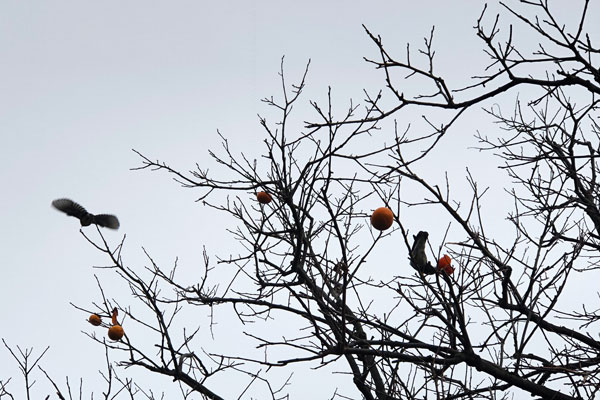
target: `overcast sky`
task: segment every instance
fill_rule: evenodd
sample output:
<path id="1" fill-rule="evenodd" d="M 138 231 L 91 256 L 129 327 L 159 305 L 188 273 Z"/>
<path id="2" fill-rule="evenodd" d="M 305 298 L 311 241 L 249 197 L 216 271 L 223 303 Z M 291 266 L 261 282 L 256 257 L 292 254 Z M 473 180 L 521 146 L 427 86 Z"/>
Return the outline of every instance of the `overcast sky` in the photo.
<path id="1" fill-rule="evenodd" d="M 0 248 L 2 252 L 2 274 L 0 278 L 0 334 L 9 344 L 38 349 L 52 346 L 43 364 L 60 382 L 67 375 L 76 380 L 82 377 L 98 391 L 96 370 L 103 368 L 103 349 L 80 333 L 91 330 L 82 313 L 69 306 L 70 302 L 85 306 L 98 299 L 92 266 L 106 264 L 106 260 L 81 237 L 77 220 L 63 216 L 49 206 L 53 198 L 71 197 L 93 212 L 115 213 L 122 223 L 119 231 L 106 234 L 115 243 L 127 234 L 127 255 L 132 264 L 143 267 L 142 245 L 162 263 L 172 263 L 177 255 L 182 265 L 199 265 L 204 244 L 211 254 L 227 254 L 229 240 L 218 214 L 193 202 L 201 193 L 181 188 L 166 175 L 129 170 L 141 164 L 132 147 L 183 171 L 208 163 L 207 148 L 218 148 L 217 128 L 238 148 L 257 158 L 262 150 L 263 133 L 255 115 L 268 112 L 260 98 L 279 94 L 278 72 L 282 55 L 291 80 L 298 78 L 308 59 L 312 59 L 306 98 L 324 99 L 329 84 L 341 103 L 351 97 L 362 101 L 362 90 L 382 87 L 382 76 L 363 61 L 362 56 L 376 57 L 376 51 L 360 25 L 365 24 L 401 55 L 407 41 L 418 47 L 436 24 L 436 46 L 442 69 L 453 78 L 477 73 L 483 59 L 473 28 L 481 9 L 475 2 L 421 1 L 322 2 L 258 1 L 207 2 L 195 1 L 34 1 L 4 0 L 0 2 L 0 124 L 1 145 Z M 20 376 L 5 350 L 0 348 L 0 380 L 13 375 L 12 389 L 17 392 Z M 465 122 L 463 136 L 472 139 L 477 121 Z M 313 115 L 297 115 L 299 128 Z M 451 169 L 453 159 L 444 163 Z"/>

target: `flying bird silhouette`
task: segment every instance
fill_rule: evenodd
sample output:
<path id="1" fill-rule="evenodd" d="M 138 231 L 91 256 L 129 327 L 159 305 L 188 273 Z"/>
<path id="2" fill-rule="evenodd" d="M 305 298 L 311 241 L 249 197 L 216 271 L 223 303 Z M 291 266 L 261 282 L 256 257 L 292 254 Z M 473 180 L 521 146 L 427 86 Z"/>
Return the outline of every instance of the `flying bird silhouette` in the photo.
<path id="1" fill-rule="evenodd" d="M 61 198 L 62 199 L 57 199 L 52 202 L 52 206 L 70 216 L 78 218 L 82 226 L 88 226 L 92 224 L 112 229 L 119 229 L 120 224 L 116 216 L 107 214 L 101 214 L 95 215 L 90 213 L 81 205 L 69 199 Z"/>
<path id="2" fill-rule="evenodd" d="M 424 231 L 420 231 L 414 238 L 414 242 L 410 252 L 410 263 L 413 268 L 418 271 L 424 274 L 428 275 L 435 274 L 436 270 L 427 259 L 425 251 L 425 245 L 427 241 L 428 237 L 428 232 Z"/>

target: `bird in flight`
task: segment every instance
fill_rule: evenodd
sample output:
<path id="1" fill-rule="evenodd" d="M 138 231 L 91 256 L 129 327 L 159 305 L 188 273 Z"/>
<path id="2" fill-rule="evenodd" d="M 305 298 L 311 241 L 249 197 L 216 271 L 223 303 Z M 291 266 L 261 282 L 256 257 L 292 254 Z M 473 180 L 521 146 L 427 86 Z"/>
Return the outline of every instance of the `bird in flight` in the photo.
<path id="1" fill-rule="evenodd" d="M 116 216 L 107 214 L 99 214 L 95 215 L 90 213 L 81 205 L 69 199 L 63 198 L 53 200 L 52 206 L 70 216 L 78 218 L 82 226 L 88 226 L 92 224 L 112 229 L 119 229 L 120 224 Z"/>

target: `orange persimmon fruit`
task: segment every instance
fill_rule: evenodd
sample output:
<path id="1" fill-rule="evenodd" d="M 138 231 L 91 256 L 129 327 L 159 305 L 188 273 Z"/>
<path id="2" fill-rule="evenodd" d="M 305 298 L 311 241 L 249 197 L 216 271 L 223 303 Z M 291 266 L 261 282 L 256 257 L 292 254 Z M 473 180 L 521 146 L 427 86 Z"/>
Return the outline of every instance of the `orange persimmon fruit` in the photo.
<path id="1" fill-rule="evenodd" d="M 454 272 L 454 268 L 451 265 L 451 258 L 447 255 L 446 254 L 441 258 L 439 259 L 437 264 L 437 268 L 438 272 L 443 270 L 446 274 L 450 275 Z"/>
<path id="2" fill-rule="evenodd" d="M 111 340 L 116 341 L 120 340 L 124 335 L 124 331 L 122 327 L 119 325 L 112 325 L 108 330 L 108 336 Z"/>
<path id="3" fill-rule="evenodd" d="M 91 314 L 88 319 L 88 322 L 93 325 L 96 326 L 97 326 L 101 325 L 102 321 L 100 316 L 97 314 Z"/>
<path id="4" fill-rule="evenodd" d="M 382 231 L 387 229 L 392 226 L 394 217 L 393 212 L 389 208 L 385 207 L 380 207 L 375 210 L 371 216 L 371 225 L 376 229 Z"/>
<path id="5" fill-rule="evenodd" d="M 454 271 L 455 270 L 454 267 L 450 266 L 445 266 L 443 270 L 446 274 L 451 275 Z"/>
<path id="6" fill-rule="evenodd" d="M 259 203 L 263 204 L 267 204 L 271 202 L 272 200 L 272 198 L 270 194 L 266 192 L 262 191 L 261 191 L 257 193 L 257 199 Z"/>

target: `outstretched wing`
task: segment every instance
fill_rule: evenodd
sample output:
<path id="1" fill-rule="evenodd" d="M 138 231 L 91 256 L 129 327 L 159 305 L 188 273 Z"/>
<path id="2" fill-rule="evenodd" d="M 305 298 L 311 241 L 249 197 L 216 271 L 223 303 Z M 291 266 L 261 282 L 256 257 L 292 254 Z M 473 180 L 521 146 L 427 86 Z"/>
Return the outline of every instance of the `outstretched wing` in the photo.
<path id="1" fill-rule="evenodd" d="M 80 219 L 89 214 L 84 207 L 77 203 L 69 199 L 61 198 L 62 199 L 57 199 L 52 202 L 52 206 L 70 216 L 73 216 Z"/>
<path id="2" fill-rule="evenodd" d="M 119 221 L 116 216 L 112 215 L 104 214 L 99 214 L 94 216 L 94 223 L 100 226 L 109 228 L 114 229 L 118 229 L 120 225 Z"/>

